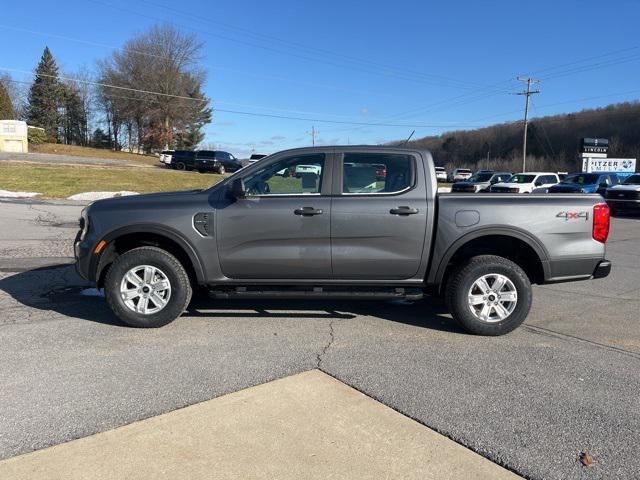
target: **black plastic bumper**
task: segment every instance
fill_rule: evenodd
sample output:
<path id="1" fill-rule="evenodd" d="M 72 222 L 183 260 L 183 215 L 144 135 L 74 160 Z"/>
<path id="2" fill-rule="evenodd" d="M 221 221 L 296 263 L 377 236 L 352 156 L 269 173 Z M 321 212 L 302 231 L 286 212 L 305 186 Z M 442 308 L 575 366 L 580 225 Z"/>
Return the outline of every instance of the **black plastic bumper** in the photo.
<path id="1" fill-rule="evenodd" d="M 611 270 L 611 262 L 607 260 L 603 260 L 598 263 L 593 273 L 593 277 L 594 279 L 603 278 L 608 276 Z"/>

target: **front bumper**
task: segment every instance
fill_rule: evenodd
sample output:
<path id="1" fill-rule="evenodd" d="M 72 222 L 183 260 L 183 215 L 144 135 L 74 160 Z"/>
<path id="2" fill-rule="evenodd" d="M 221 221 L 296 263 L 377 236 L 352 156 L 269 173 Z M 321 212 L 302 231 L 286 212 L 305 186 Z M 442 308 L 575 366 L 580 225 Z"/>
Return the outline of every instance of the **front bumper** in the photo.
<path id="1" fill-rule="evenodd" d="M 80 240 L 82 232 L 80 229 L 77 234 L 74 241 L 74 246 L 75 268 L 77 273 L 84 279 L 90 281 L 91 258 L 92 246 L 88 243 L 86 237 L 85 240 Z"/>

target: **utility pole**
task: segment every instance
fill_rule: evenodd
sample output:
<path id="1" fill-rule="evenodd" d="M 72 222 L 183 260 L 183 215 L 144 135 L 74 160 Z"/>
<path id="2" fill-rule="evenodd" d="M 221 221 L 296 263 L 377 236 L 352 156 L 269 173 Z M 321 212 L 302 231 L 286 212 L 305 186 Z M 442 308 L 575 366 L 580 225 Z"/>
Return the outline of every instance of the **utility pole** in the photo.
<path id="1" fill-rule="evenodd" d="M 316 136 L 317 136 L 319 132 L 315 130 L 315 128 L 313 125 L 312 128 L 310 132 L 306 132 L 311 135 L 312 141 L 312 146 L 316 146 L 315 145 Z"/>
<path id="2" fill-rule="evenodd" d="M 524 95 L 526 98 L 525 104 L 524 121 L 523 149 L 523 167 L 522 169 L 523 173 L 526 172 L 527 138 L 528 122 L 528 114 L 530 98 L 533 94 L 541 93 L 539 90 L 532 91 L 531 88 L 532 84 L 541 82 L 539 80 L 528 77 L 527 78 L 518 76 L 517 79 L 519 81 L 526 82 L 527 86 L 527 90 L 523 92 L 518 92 L 517 95 Z"/>

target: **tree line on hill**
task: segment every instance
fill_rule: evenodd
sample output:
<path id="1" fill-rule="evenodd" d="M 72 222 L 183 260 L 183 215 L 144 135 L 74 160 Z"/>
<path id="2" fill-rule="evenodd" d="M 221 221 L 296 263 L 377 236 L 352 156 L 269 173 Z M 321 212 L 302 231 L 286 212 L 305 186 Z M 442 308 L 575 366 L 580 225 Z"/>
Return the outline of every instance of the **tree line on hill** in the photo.
<path id="1" fill-rule="evenodd" d="M 624 158 L 640 158 L 640 102 L 627 102 L 573 113 L 535 118 L 529 122 L 527 140 L 527 170 L 560 171 L 575 171 L 581 169 L 579 154 L 582 137 L 609 138 L 609 157 Z M 450 132 L 437 136 L 424 137 L 408 143 L 412 147 L 430 149 L 437 165 L 450 169 L 464 167 L 475 169 L 486 168 L 516 172 L 522 170 L 523 121 L 499 124 L 480 129 Z"/>
<path id="2" fill-rule="evenodd" d="M 44 130 L 30 129 L 30 141 L 41 142 L 46 141 L 143 153 L 166 148 L 193 149 L 204 139 L 203 127 L 212 120 L 212 110 L 203 90 L 207 72 L 197 66 L 203 46 L 195 36 L 183 33 L 172 26 L 164 25 L 154 27 L 126 42 L 122 48 L 113 52 L 106 58 L 98 61 L 94 71 L 83 70 L 73 73 L 62 74 L 50 49 L 46 46 L 34 73 L 34 78 L 27 90 L 19 88 L 21 83 L 6 75 L 0 76 L 0 119 L 24 119 L 31 127 L 38 127 Z"/>

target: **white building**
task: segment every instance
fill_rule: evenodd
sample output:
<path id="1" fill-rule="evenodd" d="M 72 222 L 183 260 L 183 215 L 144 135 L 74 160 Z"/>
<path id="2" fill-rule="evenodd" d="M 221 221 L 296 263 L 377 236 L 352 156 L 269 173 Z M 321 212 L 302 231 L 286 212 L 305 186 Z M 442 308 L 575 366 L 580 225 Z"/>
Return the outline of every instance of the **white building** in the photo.
<path id="1" fill-rule="evenodd" d="M 23 121 L 9 120 L 0 120 L 0 152 L 27 153 L 28 151 L 27 124 Z"/>

